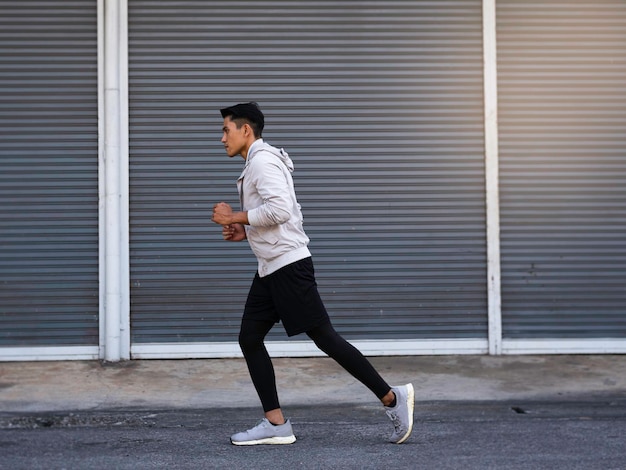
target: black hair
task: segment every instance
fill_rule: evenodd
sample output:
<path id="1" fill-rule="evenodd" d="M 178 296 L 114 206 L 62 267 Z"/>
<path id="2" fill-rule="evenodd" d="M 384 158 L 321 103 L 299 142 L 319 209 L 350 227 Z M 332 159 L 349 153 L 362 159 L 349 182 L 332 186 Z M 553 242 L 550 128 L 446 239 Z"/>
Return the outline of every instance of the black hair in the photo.
<path id="1" fill-rule="evenodd" d="M 221 109 L 220 111 L 223 118 L 229 117 L 237 126 L 238 129 L 245 123 L 249 124 L 253 131 L 255 137 L 260 138 L 264 127 L 264 116 L 256 102 L 249 102 L 247 103 L 242 103 L 229 107 Z"/>

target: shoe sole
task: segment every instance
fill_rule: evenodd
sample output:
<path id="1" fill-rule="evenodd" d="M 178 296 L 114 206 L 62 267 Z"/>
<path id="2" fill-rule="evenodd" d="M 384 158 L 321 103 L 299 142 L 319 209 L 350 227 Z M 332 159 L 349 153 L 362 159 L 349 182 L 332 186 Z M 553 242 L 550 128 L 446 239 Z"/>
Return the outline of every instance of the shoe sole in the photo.
<path id="1" fill-rule="evenodd" d="M 409 421 L 409 427 L 407 433 L 400 439 L 395 444 L 400 444 L 404 442 L 408 439 L 412 432 L 413 427 L 414 399 L 414 389 L 412 384 L 407 384 L 408 393 L 408 397 Z"/>
<path id="2" fill-rule="evenodd" d="M 280 445 L 291 444 L 296 441 L 296 438 L 293 434 L 292 436 L 282 437 L 273 437 L 247 441 L 231 441 L 232 445 L 245 446 L 268 444 Z"/>

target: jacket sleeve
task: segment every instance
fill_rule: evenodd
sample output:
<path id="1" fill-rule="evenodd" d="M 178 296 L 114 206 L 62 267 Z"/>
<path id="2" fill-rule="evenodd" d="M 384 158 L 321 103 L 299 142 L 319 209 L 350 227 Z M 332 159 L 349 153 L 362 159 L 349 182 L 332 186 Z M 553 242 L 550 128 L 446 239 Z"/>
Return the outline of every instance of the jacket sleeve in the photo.
<path id="1" fill-rule="evenodd" d="M 267 227 L 285 223 L 290 219 L 291 211 L 291 204 L 290 187 L 288 179 L 285 173 L 284 165 L 277 159 L 271 156 L 261 155 L 257 155 L 253 163 L 250 173 L 247 177 L 252 178 L 250 182 L 255 187 L 258 197 L 263 201 L 259 206 L 248 210 L 248 221 L 251 226 Z"/>

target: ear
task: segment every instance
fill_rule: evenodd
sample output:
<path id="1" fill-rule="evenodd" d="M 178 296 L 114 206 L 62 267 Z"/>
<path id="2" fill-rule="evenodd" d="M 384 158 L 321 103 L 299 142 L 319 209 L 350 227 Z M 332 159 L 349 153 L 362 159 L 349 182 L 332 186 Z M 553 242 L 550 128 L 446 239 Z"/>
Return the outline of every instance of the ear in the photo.
<path id="1" fill-rule="evenodd" d="M 245 124 L 246 128 L 246 132 L 245 136 L 248 137 L 252 136 L 253 138 L 254 136 L 254 132 L 252 128 L 249 124 Z"/>

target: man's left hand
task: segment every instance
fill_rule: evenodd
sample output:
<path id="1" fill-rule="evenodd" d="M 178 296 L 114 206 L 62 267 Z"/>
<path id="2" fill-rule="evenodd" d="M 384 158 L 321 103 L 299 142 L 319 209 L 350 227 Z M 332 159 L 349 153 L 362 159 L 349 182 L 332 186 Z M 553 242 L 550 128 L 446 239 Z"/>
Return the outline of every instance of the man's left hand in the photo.
<path id="1" fill-rule="evenodd" d="M 224 202 L 221 202 L 214 205 L 213 212 L 212 221 L 218 224 L 223 225 L 229 225 L 233 223 L 233 213 L 232 209 L 230 205 Z"/>

